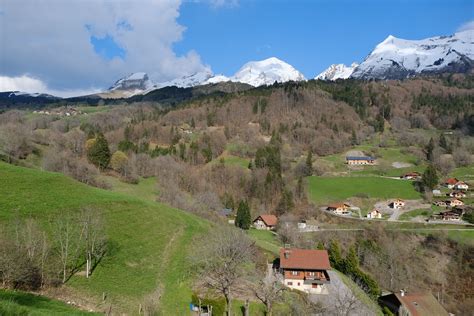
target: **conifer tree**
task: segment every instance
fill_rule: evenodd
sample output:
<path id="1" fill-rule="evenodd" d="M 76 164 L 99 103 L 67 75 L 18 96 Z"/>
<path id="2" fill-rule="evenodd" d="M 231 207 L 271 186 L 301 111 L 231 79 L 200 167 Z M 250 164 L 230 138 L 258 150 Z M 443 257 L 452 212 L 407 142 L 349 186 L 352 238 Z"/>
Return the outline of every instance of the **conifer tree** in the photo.
<path id="1" fill-rule="evenodd" d="M 241 201 L 239 204 L 237 211 L 237 217 L 236 215 L 235 225 L 240 228 L 246 230 L 250 229 L 251 221 L 250 209 L 248 204 L 247 201 Z"/>
<path id="2" fill-rule="evenodd" d="M 341 264 L 342 262 L 342 258 L 339 244 L 337 240 L 332 240 L 330 245 L 329 252 L 329 257 L 332 267 L 334 267 L 336 269 L 340 269 Z"/>
<path id="3" fill-rule="evenodd" d="M 311 176 L 313 173 L 312 153 L 311 147 L 308 152 L 307 158 L 306 161 L 306 176 Z"/>
<path id="4" fill-rule="evenodd" d="M 425 171 L 422 176 L 422 181 L 423 186 L 428 188 L 432 190 L 433 189 L 435 188 L 438 183 L 439 179 L 435 168 L 432 164 L 430 164 Z"/>
<path id="5" fill-rule="evenodd" d="M 434 144 L 434 140 L 435 139 L 431 138 L 427 146 L 426 147 L 425 152 L 426 150 L 426 156 L 428 161 L 433 161 L 434 157 L 433 155 L 433 151 L 435 146 Z"/>
<path id="6" fill-rule="evenodd" d="M 89 149 L 87 153 L 87 156 L 90 162 L 102 170 L 106 169 L 109 164 L 111 158 L 111 154 L 108 145 L 107 141 L 102 133 L 99 133 L 96 138 L 95 141 Z"/>

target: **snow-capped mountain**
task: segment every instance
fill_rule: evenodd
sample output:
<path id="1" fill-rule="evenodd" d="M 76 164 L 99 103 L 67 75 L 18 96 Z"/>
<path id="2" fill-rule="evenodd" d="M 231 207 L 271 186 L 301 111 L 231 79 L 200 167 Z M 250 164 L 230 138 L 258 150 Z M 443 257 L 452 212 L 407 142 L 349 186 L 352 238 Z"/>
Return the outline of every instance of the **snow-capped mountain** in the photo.
<path id="1" fill-rule="evenodd" d="M 125 77 L 118 80 L 108 89 L 109 91 L 122 90 L 133 92 L 134 90 L 143 91 L 151 88 L 155 85 L 151 81 L 148 76 L 145 72 L 136 72 L 138 73 L 133 73 Z"/>
<path id="2" fill-rule="evenodd" d="M 296 81 L 301 81 L 306 80 L 303 74 L 298 71 L 292 66 L 287 63 L 282 61 L 274 57 L 273 57 L 260 61 L 251 61 L 242 66 L 236 74 L 230 78 L 231 81 L 245 83 L 253 86 L 270 85 L 277 81 L 277 82 Z"/>
<path id="3" fill-rule="evenodd" d="M 162 87 L 171 86 L 175 86 L 185 88 L 205 84 L 210 80 L 215 77 L 213 73 L 210 69 L 206 69 L 206 70 L 199 72 L 194 73 L 190 75 L 179 78 L 174 79 L 170 81 L 159 83 L 155 86 Z"/>
<path id="4" fill-rule="evenodd" d="M 322 72 L 317 76 L 313 79 L 320 80 L 327 80 L 334 81 L 338 79 L 345 79 L 349 78 L 355 69 L 359 64 L 355 63 L 352 63 L 351 66 L 347 66 L 343 64 L 334 64 Z"/>
<path id="5" fill-rule="evenodd" d="M 418 74 L 422 74 L 448 72 L 468 72 L 474 67 L 474 42 L 472 30 L 467 31 L 459 32 L 449 36 L 441 36 L 418 40 L 410 40 L 400 39 L 390 35 L 374 49 L 354 71 L 350 77 L 361 79 L 403 79 Z"/>

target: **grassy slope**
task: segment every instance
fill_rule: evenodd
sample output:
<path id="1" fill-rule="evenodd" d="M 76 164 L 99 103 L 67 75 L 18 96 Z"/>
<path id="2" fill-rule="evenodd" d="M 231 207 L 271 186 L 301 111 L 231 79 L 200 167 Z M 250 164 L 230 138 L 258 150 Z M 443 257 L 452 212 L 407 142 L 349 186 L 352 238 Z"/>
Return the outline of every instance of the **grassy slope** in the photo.
<path id="1" fill-rule="evenodd" d="M 411 182 L 378 177 L 313 177 L 308 177 L 308 182 L 309 198 L 316 203 L 325 203 L 333 201 L 339 201 L 361 194 L 366 194 L 371 198 L 380 198 L 387 199 L 391 198 L 416 199 L 420 197 L 418 192 L 415 191 Z"/>
<path id="2" fill-rule="evenodd" d="M 0 290 L 0 315 L 25 315 L 34 316 L 65 315 L 72 316 L 101 315 L 78 310 L 62 302 L 50 299 L 42 296 L 16 291 L 4 290 Z"/>
<path id="3" fill-rule="evenodd" d="M 206 231 L 210 227 L 207 222 L 192 215 L 155 202 L 149 202 L 121 194 L 89 187 L 59 174 L 23 168 L 0 163 L 0 222 L 13 218 L 16 212 L 21 216 L 33 216 L 46 225 L 46 221 L 55 214 L 61 212 L 73 211 L 85 206 L 91 206 L 104 211 L 107 233 L 115 249 L 98 267 L 88 281 L 82 277 L 73 277 L 68 285 L 97 301 L 105 291 L 116 309 L 135 313 L 144 296 L 153 291 L 158 284 L 165 288 L 162 300 L 165 314 L 186 314 L 191 295 L 188 279 L 186 275 L 187 250 L 193 237 Z"/>

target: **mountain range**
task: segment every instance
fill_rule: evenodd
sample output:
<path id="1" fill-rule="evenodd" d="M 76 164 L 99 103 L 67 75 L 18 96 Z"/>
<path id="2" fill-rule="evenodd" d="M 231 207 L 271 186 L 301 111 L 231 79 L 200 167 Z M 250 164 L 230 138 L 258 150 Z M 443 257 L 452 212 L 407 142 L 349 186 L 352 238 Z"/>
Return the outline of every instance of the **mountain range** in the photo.
<path id="1" fill-rule="evenodd" d="M 349 66 L 342 64 L 333 64 L 313 79 L 319 80 L 358 79 L 366 80 L 379 79 L 383 80 L 394 79 L 404 79 L 418 75 L 446 73 L 471 73 L 474 65 L 474 43 L 472 31 L 468 30 L 449 36 L 441 36 L 418 40 L 407 40 L 397 38 L 391 35 L 377 45 L 371 53 L 360 63 L 353 63 Z M 108 89 L 90 97 L 111 98 L 125 98 L 145 94 L 157 89 L 175 86 L 181 88 L 187 88 L 204 85 L 210 85 L 225 82 L 241 83 L 256 87 L 264 85 L 270 85 L 275 82 L 302 81 L 306 80 L 303 74 L 289 64 L 275 57 L 259 61 L 251 61 L 245 64 L 233 75 L 229 77 L 219 74 L 214 74 L 210 68 L 190 75 L 165 82 L 156 83 L 151 80 L 145 72 L 133 73 L 118 80 Z M 26 97 L 25 93 L 16 92 L 8 94 L 8 98 L 20 96 Z M 42 96 L 39 94 L 29 94 L 30 97 Z"/>

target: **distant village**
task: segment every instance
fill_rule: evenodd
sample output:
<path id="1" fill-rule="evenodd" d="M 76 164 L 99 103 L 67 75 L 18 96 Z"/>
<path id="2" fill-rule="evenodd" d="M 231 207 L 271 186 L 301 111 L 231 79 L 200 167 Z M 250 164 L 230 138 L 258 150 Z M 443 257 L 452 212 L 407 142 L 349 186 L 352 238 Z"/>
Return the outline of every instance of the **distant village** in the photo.
<path id="1" fill-rule="evenodd" d="M 36 114 L 47 115 L 56 116 L 67 117 L 80 115 L 88 113 L 84 113 L 76 108 L 71 106 L 65 106 L 63 107 L 54 108 L 47 110 L 36 110 L 32 112 Z"/>

